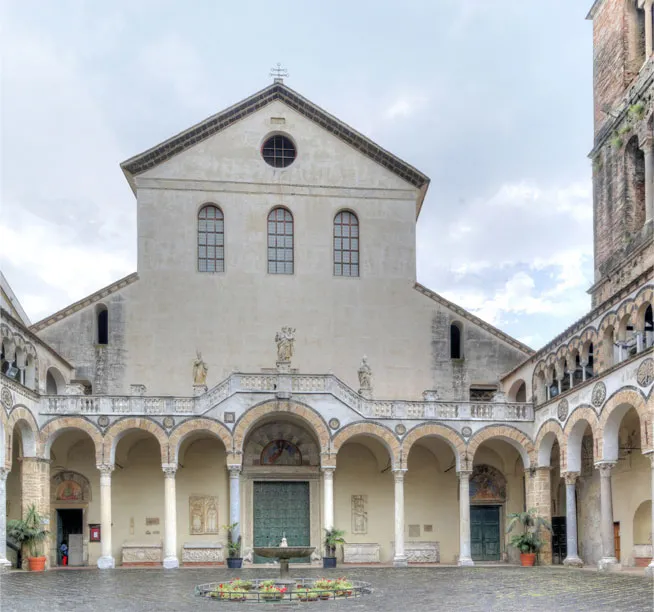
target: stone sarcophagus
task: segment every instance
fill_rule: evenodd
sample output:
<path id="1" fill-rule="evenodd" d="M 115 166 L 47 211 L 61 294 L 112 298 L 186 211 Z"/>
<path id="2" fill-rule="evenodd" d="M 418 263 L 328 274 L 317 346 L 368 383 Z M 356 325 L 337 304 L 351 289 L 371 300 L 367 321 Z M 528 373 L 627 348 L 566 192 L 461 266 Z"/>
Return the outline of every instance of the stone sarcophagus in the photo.
<path id="1" fill-rule="evenodd" d="M 223 545 L 217 542 L 206 542 L 185 542 L 182 549 L 182 564 L 187 565 L 201 564 L 204 565 L 216 565 L 224 563 Z"/>
<path id="2" fill-rule="evenodd" d="M 405 543 L 405 554 L 409 563 L 440 563 L 440 549 L 439 542 L 427 541 L 412 541 Z"/>
<path id="3" fill-rule="evenodd" d="M 125 542 L 122 547 L 122 566 L 157 565 L 162 563 L 162 546 L 161 542 L 149 542 L 145 543 L 131 542 Z"/>
<path id="4" fill-rule="evenodd" d="M 347 543 L 343 545 L 343 563 L 380 563 L 380 554 L 381 548 L 379 544 L 375 543 Z"/>

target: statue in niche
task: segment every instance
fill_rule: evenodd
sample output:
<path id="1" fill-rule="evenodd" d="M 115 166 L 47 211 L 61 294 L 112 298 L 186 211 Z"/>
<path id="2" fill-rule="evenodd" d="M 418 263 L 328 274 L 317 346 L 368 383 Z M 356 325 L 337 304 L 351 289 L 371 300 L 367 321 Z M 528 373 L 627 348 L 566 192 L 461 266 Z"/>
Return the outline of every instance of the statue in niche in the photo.
<path id="1" fill-rule="evenodd" d="M 372 371 L 368 363 L 366 356 L 364 354 L 358 373 L 359 382 L 361 390 L 372 390 Z"/>
<path id="2" fill-rule="evenodd" d="M 203 360 L 200 352 L 196 350 L 196 358 L 193 363 L 193 373 L 194 385 L 205 385 L 208 368 L 206 364 Z"/>
<path id="3" fill-rule="evenodd" d="M 277 346 L 277 362 L 286 363 L 290 362 L 293 355 L 295 335 L 295 328 L 286 327 L 282 327 L 281 331 L 277 332 L 275 339 Z"/>
<path id="4" fill-rule="evenodd" d="M 366 508 L 367 502 L 367 495 L 352 495 L 351 498 L 352 524 L 352 534 L 367 534 L 367 526 L 368 520 Z"/>

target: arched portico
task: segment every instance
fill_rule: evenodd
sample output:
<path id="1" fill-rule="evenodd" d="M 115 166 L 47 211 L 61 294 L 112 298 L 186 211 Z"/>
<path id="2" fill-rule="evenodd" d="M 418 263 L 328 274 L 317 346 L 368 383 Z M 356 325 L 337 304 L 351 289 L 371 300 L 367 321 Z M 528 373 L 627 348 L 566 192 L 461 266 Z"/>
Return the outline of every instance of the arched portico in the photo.
<path id="1" fill-rule="evenodd" d="M 536 464 L 536 455 L 533 443 L 526 434 L 515 428 L 504 425 L 491 425 L 483 428 L 474 434 L 468 444 L 467 451 L 470 458 L 474 460 L 475 455 L 480 445 L 485 442 L 494 439 L 498 439 L 508 443 L 516 449 L 522 459 L 525 471 Z"/>
<path id="2" fill-rule="evenodd" d="M 96 465 L 103 464 L 104 441 L 102 435 L 95 425 L 82 417 L 70 416 L 52 420 L 47 423 L 40 432 L 39 443 L 43 457 L 50 457 L 51 448 L 56 439 L 62 434 L 67 431 L 74 430 L 79 430 L 85 432 L 93 441 L 95 452 L 95 457 Z"/>
<path id="3" fill-rule="evenodd" d="M 565 453 L 564 432 L 559 422 L 551 418 L 541 426 L 536 437 L 535 445 L 536 455 L 536 467 L 551 467 L 551 461 L 552 449 L 556 441 L 559 447 L 560 466 L 565 466 Z"/>
<path id="4" fill-rule="evenodd" d="M 129 417 L 119 420 L 112 424 L 106 432 L 104 438 L 104 447 L 103 452 L 104 462 L 114 466 L 116 449 L 118 443 L 129 431 L 140 431 L 147 432 L 153 435 L 159 443 L 161 460 L 162 464 L 169 464 L 169 445 L 168 437 L 163 428 L 153 421 L 145 418 L 140 418 Z"/>
<path id="5" fill-rule="evenodd" d="M 227 453 L 231 455 L 233 440 L 231 433 L 226 426 L 219 422 L 204 418 L 196 418 L 184 422 L 173 430 L 170 434 L 168 443 L 171 463 L 178 463 L 179 452 L 181 444 L 191 435 L 206 434 L 221 441 L 224 446 Z"/>

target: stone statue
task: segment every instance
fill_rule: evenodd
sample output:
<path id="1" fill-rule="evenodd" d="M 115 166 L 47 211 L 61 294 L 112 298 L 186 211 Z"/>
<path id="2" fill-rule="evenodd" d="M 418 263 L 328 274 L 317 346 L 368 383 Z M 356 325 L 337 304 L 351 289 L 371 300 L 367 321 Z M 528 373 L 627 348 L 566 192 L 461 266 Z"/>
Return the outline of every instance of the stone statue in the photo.
<path id="1" fill-rule="evenodd" d="M 288 545 L 286 537 L 282 537 L 281 543 L 280 543 L 279 547 L 282 548 L 287 548 L 288 546 Z"/>
<path id="2" fill-rule="evenodd" d="M 367 361 L 367 357 L 364 355 L 362 359 L 361 365 L 358 371 L 359 382 L 361 390 L 372 390 L 372 372 L 370 367 Z"/>
<path id="3" fill-rule="evenodd" d="M 282 327 L 281 331 L 276 333 L 275 340 L 277 344 L 277 361 L 283 363 L 287 363 L 291 361 L 293 354 L 295 335 L 295 329 L 288 327 Z"/>
<path id="4" fill-rule="evenodd" d="M 196 350 L 196 358 L 193 363 L 193 373 L 194 385 L 205 385 L 208 368 L 206 364 L 203 360 L 200 352 Z"/>

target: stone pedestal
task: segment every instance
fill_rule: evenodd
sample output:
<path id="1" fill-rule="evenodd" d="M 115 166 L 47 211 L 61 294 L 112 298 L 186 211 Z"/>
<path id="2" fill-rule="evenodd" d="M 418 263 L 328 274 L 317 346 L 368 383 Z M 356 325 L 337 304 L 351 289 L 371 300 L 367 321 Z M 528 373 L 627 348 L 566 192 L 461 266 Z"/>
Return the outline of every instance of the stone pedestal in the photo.
<path id="1" fill-rule="evenodd" d="M 201 384 L 194 384 L 193 387 L 193 396 L 196 397 L 203 395 L 208 391 L 208 389 L 207 385 Z"/>

